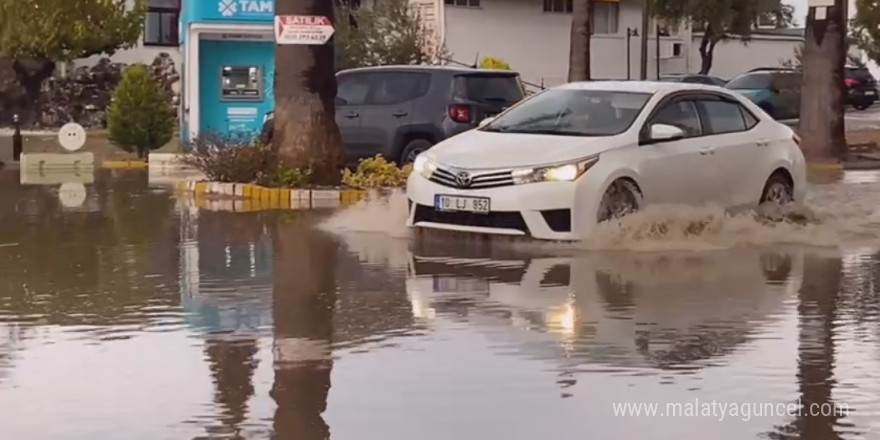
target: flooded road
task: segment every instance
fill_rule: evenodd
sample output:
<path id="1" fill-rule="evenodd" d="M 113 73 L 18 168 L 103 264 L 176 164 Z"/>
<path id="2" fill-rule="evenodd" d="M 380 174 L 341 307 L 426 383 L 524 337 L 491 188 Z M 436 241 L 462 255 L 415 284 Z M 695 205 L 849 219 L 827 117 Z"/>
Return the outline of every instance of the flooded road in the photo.
<path id="1" fill-rule="evenodd" d="M 880 295 L 880 174 L 865 172 L 826 177 L 827 183 L 812 187 L 809 205 L 817 222 L 806 226 L 764 224 L 747 215 L 731 217 L 712 209 L 658 210 L 641 214 L 589 244 L 560 245 L 476 242 L 445 237 L 408 238 L 398 222 L 406 201 L 374 202 L 335 215 L 332 211 L 227 213 L 201 210 L 135 171 L 98 172 L 85 197 L 75 203 L 54 185 L 19 185 L 18 174 L 0 171 L 0 438 L 7 439 L 522 439 L 619 439 L 746 438 L 880 439 Z"/>

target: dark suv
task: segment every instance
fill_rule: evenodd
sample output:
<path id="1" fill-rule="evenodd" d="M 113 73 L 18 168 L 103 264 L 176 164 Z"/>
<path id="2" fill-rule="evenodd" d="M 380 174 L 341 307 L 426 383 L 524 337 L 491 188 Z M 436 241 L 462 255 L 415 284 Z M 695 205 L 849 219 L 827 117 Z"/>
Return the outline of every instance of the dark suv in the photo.
<path id="1" fill-rule="evenodd" d="M 844 80 L 846 87 L 846 103 L 851 105 L 859 110 L 865 110 L 876 102 L 878 93 L 876 80 L 867 68 L 863 67 L 854 67 L 846 66 L 844 73 Z"/>
<path id="2" fill-rule="evenodd" d="M 336 117 L 349 164 L 378 154 L 402 164 L 410 163 L 419 154 L 442 140 L 473 128 L 483 119 L 497 114 L 524 97 L 517 72 L 440 66 L 381 66 L 344 70 L 337 73 Z M 263 139 L 272 140 L 272 118 L 269 114 L 263 128 Z"/>

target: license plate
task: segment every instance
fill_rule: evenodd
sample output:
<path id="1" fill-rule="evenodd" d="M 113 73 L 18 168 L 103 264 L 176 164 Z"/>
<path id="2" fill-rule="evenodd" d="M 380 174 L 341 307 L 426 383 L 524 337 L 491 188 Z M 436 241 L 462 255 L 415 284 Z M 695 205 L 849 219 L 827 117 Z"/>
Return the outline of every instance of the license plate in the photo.
<path id="1" fill-rule="evenodd" d="M 483 293 L 489 291 L 489 281 L 484 279 L 460 278 L 435 276 L 433 279 L 433 293 Z"/>
<path id="2" fill-rule="evenodd" d="M 467 212 L 481 214 L 488 214 L 490 211 L 490 199 L 483 197 L 449 196 L 450 195 L 435 195 L 435 209 L 439 211 L 452 211 Z"/>
<path id="3" fill-rule="evenodd" d="M 865 94 L 866 95 L 872 96 L 875 95 L 876 92 L 874 91 L 866 91 Z"/>

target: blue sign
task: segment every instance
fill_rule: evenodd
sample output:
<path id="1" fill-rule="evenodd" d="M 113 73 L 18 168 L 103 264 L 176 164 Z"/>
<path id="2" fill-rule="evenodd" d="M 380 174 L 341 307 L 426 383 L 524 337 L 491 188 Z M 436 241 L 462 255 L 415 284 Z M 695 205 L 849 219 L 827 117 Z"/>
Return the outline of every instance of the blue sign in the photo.
<path id="1" fill-rule="evenodd" d="M 275 0 L 194 0 L 186 3 L 184 10 L 184 25 L 192 22 L 209 21 L 249 21 L 274 22 Z"/>

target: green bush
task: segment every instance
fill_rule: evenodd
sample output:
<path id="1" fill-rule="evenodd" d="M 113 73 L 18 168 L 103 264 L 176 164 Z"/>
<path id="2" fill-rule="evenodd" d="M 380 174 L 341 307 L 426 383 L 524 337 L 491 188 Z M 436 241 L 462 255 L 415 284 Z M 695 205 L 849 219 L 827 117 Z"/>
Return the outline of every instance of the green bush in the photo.
<path id="1" fill-rule="evenodd" d="M 108 121 L 109 141 L 128 152 L 136 152 L 139 158 L 145 157 L 149 151 L 160 148 L 171 141 L 175 127 L 175 115 L 173 109 L 144 64 L 135 64 L 126 68 L 121 81 L 113 93 L 113 101 L 108 112 Z"/>
<path id="2" fill-rule="evenodd" d="M 201 171 L 211 181 L 235 183 L 253 183 L 265 186 L 299 188 L 308 186 L 311 182 L 311 171 L 286 167 L 278 162 L 271 146 L 247 136 L 207 134 L 192 141 L 187 147 L 188 152 L 181 157 L 184 163 Z"/>
<path id="3" fill-rule="evenodd" d="M 512 70 L 511 66 L 507 63 L 500 59 L 491 57 L 484 57 L 480 62 L 479 67 L 485 69 L 508 70 Z"/>
<path id="4" fill-rule="evenodd" d="M 355 188 L 363 189 L 396 188 L 404 187 L 407 179 L 412 170 L 412 165 L 407 165 L 401 168 L 394 163 L 386 160 L 380 154 L 374 157 L 362 160 L 354 172 L 347 169 L 343 171 L 342 183 L 346 185 Z"/>

